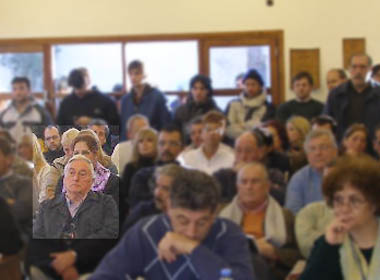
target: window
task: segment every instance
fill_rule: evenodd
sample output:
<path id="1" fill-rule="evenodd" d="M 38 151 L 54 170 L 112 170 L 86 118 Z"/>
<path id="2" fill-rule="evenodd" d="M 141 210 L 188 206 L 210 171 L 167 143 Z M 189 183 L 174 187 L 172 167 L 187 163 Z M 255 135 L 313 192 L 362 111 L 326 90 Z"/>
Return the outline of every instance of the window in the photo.
<path id="1" fill-rule="evenodd" d="M 56 45 L 53 47 L 54 61 L 54 78 L 56 90 L 67 91 L 67 81 L 70 71 L 79 67 L 85 67 L 89 72 L 92 85 L 103 92 L 112 92 L 115 85 L 123 85 L 122 50 L 122 43 L 95 43 L 93 44 L 82 44 Z"/>
<path id="2" fill-rule="evenodd" d="M 31 82 L 31 87 L 32 91 L 37 92 L 42 92 L 44 88 L 43 83 L 43 52 L 37 52 L 35 53 L 0 53 L 0 92 L 11 92 L 12 89 L 11 84 L 12 79 L 17 76 L 25 76 L 29 78 Z"/>
<path id="3" fill-rule="evenodd" d="M 270 46 L 240 46 L 238 47 L 214 47 L 210 48 L 210 76 L 213 81 L 214 89 L 222 89 L 235 88 L 235 79 L 239 74 L 244 73 L 251 68 L 255 68 L 261 75 L 264 81 L 265 87 L 271 87 L 270 58 Z"/>
<path id="4" fill-rule="evenodd" d="M 132 60 L 141 60 L 144 64 L 144 69 L 149 83 L 163 91 L 179 91 L 188 90 L 188 86 L 190 78 L 199 72 L 198 59 L 198 43 L 195 41 L 181 41 L 177 42 L 163 41 L 158 42 L 146 42 L 126 43 L 126 62 L 127 66 Z"/>

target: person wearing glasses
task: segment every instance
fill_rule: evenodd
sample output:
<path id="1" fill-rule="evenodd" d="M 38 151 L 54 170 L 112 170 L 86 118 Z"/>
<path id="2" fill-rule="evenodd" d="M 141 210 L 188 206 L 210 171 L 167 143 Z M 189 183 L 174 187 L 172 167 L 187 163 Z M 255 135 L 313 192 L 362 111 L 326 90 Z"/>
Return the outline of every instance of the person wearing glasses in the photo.
<path id="1" fill-rule="evenodd" d="M 291 210 L 295 214 L 301 209 L 311 202 L 323 200 L 322 190 L 321 190 L 323 170 L 328 165 L 336 158 L 338 150 L 335 138 L 331 132 L 324 129 L 312 130 L 306 137 L 304 145 L 304 149 L 306 153 L 308 164 L 296 172 L 290 179 L 287 189 L 285 207 Z"/>
<path id="2" fill-rule="evenodd" d="M 183 166 L 205 171 L 206 173 L 211 174 L 222 168 L 230 168 L 234 165 L 235 157 L 233 149 L 221 142 L 224 134 L 226 120 L 224 115 L 222 113 L 215 111 L 211 111 L 203 116 L 203 128 L 201 137 L 203 141 L 202 145 L 197 149 L 185 153 L 179 156 L 179 160 Z"/>
<path id="3" fill-rule="evenodd" d="M 92 162 L 83 155 L 74 155 L 65 166 L 63 183 L 66 191 L 59 194 L 53 199 L 44 201 L 41 205 L 39 212 L 33 225 L 33 235 L 27 255 L 26 263 L 28 272 L 30 268 L 31 279 L 78 279 L 80 274 L 92 271 L 100 260 L 114 245 L 119 232 L 119 221 L 117 205 L 112 196 L 97 192 L 90 191 L 95 179 L 95 172 Z"/>
<path id="4" fill-rule="evenodd" d="M 178 164 L 177 158 L 183 149 L 182 132 L 176 125 L 172 124 L 168 124 L 163 128 L 161 129 L 158 135 L 157 149 L 158 155 L 157 159 L 153 167 L 146 167 L 141 169 L 133 176 L 129 190 L 128 199 L 130 208 L 132 211 L 132 208 L 142 201 L 150 201 L 153 197 L 153 193 L 150 187 L 150 185 L 154 184 L 154 173 L 157 167 L 167 164 L 173 163 Z"/>
<path id="5" fill-rule="evenodd" d="M 380 272 L 380 181 L 380 167 L 377 161 L 364 155 L 357 157 L 343 157 L 323 181 L 323 192 L 327 200 L 327 204 L 333 209 L 334 217 L 328 226 L 323 236 L 316 241 L 304 271 L 300 278 L 302 280 L 322 279 L 327 280 L 357 280 L 371 280 L 378 279 Z"/>

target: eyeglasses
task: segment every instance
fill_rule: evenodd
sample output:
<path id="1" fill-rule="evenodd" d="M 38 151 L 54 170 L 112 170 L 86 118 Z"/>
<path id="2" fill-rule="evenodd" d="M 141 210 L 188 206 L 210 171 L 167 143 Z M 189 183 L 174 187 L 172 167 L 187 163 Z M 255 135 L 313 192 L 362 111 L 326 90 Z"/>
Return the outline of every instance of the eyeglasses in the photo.
<path id="1" fill-rule="evenodd" d="M 216 133 L 222 135 L 224 134 L 224 129 L 223 127 L 215 128 L 211 128 L 206 126 L 203 130 L 208 133 Z"/>
<path id="2" fill-rule="evenodd" d="M 308 146 L 307 149 L 308 152 L 325 151 L 329 150 L 331 147 L 331 145 L 323 144 L 316 146 Z"/>
<path id="3" fill-rule="evenodd" d="M 348 198 L 348 200 L 346 200 L 341 196 L 335 196 L 333 199 L 333 207 L 338 209 L 341 208 L 347 204 L 353 209 L 358 209 L 367 203 L 367 201 L 363 199 L 353 196 Z"/>
<path id="4" fill-rule="evenodd" d="M 159 140 L 158 145 L 162 147 L 167 145 L 171 147 L 176 147 L 180 146 L 180 143 L 176 141 L 160 141 Z"/>
<path id="5" fill-rule="evenodd" d="M 88 177 L 89 176 L 89 172 L 85 171 L 86 170 L 82 170 L 78 172 L 77 173 L 75 169 L 70 169 L 68 172 L 68 177 L 74 178 L 77 174 L 79 178 L 79 179 L 83 179 Z"/>

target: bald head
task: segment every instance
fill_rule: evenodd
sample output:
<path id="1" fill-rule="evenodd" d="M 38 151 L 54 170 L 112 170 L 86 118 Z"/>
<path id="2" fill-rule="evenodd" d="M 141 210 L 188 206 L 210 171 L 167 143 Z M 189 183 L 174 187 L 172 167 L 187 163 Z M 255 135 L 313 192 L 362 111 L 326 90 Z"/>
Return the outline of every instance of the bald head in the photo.
<path id="1" fill-rule="evenodd" d="M 328 90 L 330 91 L 346 81 L 347 79 L 347 77 L 343 69 L 332 69 L 328 71 L 326 79 L 327 85 Z"/>
<path id="2" fill-rule="evenodd" d="M 258 146 L 257 141 L 255 137 L 252 133 L 248 132 L 245 132 L 242 134 L 236 139 L 235 144 L 235 152 L 236 164 L 247 163 L 254 161 L 258 161 L 262 160 L 263 156 L 263 148 Z"/>

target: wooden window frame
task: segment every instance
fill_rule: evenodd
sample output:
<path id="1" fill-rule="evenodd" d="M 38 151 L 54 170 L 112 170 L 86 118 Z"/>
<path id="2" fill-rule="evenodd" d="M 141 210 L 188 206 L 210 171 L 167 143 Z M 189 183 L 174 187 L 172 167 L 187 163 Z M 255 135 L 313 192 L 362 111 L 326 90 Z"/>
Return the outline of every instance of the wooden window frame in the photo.
<path id="1" fill-rule="evenodd" d="M 178 41 L 185 41 L 194 40 L 198 42 L 198 62 L 199 67 L 198 71 L 200 74 L 209 75 L 209 49 L 214 46 L 264 45 L 269 45 L 271 49 L 271 84 L 272 100 L 274 104 L 279 104 L 284 101 L 285 76 L 284 71 L 284 33 L 281 29 L 271 31 L 222 32 L 214 33 L 169 34 L 145 35 L 109 36 L 83 37 L 67 37 L 45 38 L 23 39 L 0 39 L 0 52 L 30 52 L 38 50 L 43 52 L 44 80 L 44 91 L 48 94 L 40 93 L 33 93 L 36 97 L 43 98 L 53 105 L 54 116 L 56 109 L 54 105 L 56 96 L 54 88 L 53 77 L 53 55 L 52 50 L 54 45 L 75 44 L 102 43 L 121 43 L 122 62 L 123 88 L 125 93 L 127 82 L 126 76 L 127 72 L 125 45 L 131 42 Z M 215 96 L 237 95 L 240 92 L 236 89 L 226 89 L 224 90 L 215 90 Z M 10 93 L 4 93 L 0 95 L 0 100 L 8 99 L 11 97 Z M 178 94 L 178 91 L 170 91 L 166 94 Z M 114 95 L 117 93 L 108 93 Z"/>

